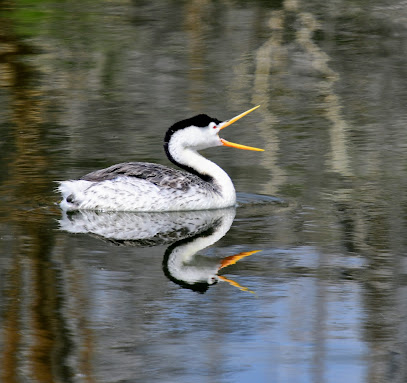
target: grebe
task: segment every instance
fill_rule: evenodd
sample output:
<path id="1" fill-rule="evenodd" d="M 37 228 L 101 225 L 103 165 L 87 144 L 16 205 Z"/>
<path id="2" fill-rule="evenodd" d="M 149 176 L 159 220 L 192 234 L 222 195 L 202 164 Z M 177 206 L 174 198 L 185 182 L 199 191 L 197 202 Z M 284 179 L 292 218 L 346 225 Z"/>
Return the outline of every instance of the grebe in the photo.
<path id="1" fill-rule="evenodd" d="M 78 180 L 61 181 L 58 190 L 62 193 L 63 199 L 60 205 L 63 210 L 134 211 L 178 211 L 215 209 L 228 207 L 236 205 L 236 194 L 232 181 L 225 171 L 215 164 L 198 153 L 199 150 L 216 146 L 227 146 L 247 150 L 264 151 L 260 149 L 233 143 L 220 138 L 218 134 L 220 130 L 230 125 L 259 107 L 257 106 L 231 119 L 222 122 L 203 114 L 175 123 L 166 133 L 164 141 L 164 148 L 168 159 L 183 170 L 172 169 L 159 164 L 136 162 L 121 163 L 89 173 Z"/>

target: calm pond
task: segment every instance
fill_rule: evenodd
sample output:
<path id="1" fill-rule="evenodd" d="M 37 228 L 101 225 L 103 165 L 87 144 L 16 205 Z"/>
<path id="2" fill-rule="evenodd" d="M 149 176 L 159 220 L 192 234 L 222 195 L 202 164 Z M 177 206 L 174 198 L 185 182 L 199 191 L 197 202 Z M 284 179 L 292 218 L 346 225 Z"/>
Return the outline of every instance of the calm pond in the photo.
<path id="1" fill-rule="evenodd" d="M 182 383 L 405 382 L 407 378 L 407 2 L 403 1 L 216 1 L 48 1 L 19 0 L 0 3 L 0 382 L 167 382 Z M 162 147 L 165 131 L 175 122 L 203 112 L 224 121 L 258 104 L 262 107 L 220 133 L 227 140 L 266 149 L 260 153 L 227 148 L 210 148 L 202 153 L 222 167 L 233 179 L 238 195 L 238 207 L 213 211 L 174 213 L 99 213 L 88 211 L 66 214 L 58 207 L 57 181 L 77 178 L 93 170 L 128 161 L 154 162 L 171 166 Z"/>

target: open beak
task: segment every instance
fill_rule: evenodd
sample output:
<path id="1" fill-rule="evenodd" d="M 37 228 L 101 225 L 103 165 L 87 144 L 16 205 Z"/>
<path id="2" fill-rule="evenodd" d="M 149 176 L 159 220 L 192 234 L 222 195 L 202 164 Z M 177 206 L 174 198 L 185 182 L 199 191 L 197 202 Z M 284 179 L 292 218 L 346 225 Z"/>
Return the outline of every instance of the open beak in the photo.
<path id="1" fill-rule="evenodd" d="M 250 113 L 259 107 L 261 106 L 259 105 L 242 113 L 236 116 L 229 120 L 225 121 L 220 124 L 220 130 L 221 130 L 237 121 L 238 120 Z M 256 151 L 264 151 L 264 149 L 261 149 L 253 147 L 243 145 L 230 142 L 221 138 L 220 140 L 224 146 L 232 147 L 240 149 Z"/>
<path id="2" fill-rule="evenodd" d="M 230 256 L 224 258 L 220 263 L 218 271 L 219 270 L 234 264 L 240 260 L 241 259 L 261 251 L 262 250 L 252 250 L 254 251 L 243 252 Z M 251 293 L 255 293 L 254 292 L 245 287 L 242 286 L 233 280 L 232 280 L 220 275 L 218 275 L 219 280 L 221 280 L 225 282 L 227 282 L 233 286 L 237 287 L 241 290 L 243 291 L 247 291 Z"/>

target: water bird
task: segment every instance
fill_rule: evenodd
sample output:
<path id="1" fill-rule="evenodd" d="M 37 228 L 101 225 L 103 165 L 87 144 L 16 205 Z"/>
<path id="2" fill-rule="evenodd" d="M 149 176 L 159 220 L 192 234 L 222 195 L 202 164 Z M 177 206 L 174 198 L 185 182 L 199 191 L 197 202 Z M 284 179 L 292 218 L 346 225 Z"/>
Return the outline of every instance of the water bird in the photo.
<path id="1" fill-rule="evenodd" d="M 230 207 L 236 205 L 236 193 L 233 183 L 227 173 L 218 165 L 199 154 L 199 150 L 217 146 L 224 146 L 247 150 L 263 151 L 263 149 L 233 143 L 219 137 L 219 132 L 253 111 L 260 106 L 256 106 L 228 120 L 222 122 L 205 114 L 201 114 L 178 122 L 171 126 L 166 133 L 164 140 L 164 150 L 170 161 L 182 169 L 180 170 L 153 163 L 135 162 L 122 163 L 89 173 L 77 180 L 60 181 L 58 188 L 63 198 L 60 205 L 63 210 L 131 211 L 148 212 L 202 210 Z"/>

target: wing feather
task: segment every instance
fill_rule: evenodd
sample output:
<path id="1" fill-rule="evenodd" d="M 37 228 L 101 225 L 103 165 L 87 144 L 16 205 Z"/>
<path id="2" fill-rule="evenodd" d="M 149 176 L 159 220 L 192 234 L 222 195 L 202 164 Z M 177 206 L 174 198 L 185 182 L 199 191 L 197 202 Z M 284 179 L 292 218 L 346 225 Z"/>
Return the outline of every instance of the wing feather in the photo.
<path id="1" fill-rule="evenodd" d="M 208 182 L 206 182 L 197 176 L 181 170 L 170 168 L 160 164 L 140 162 L 127 162 L 114 165 L 107 168 L 95 171 L 87 174 L 80 179 L 93 182 L 100 182 L 108 180 L 112 180 L 122 176 L 125 177 L 133 177 L 145 180 L 163 188 L 168 188 L 186 191 L 193 185 L 208 188 Z"/>

